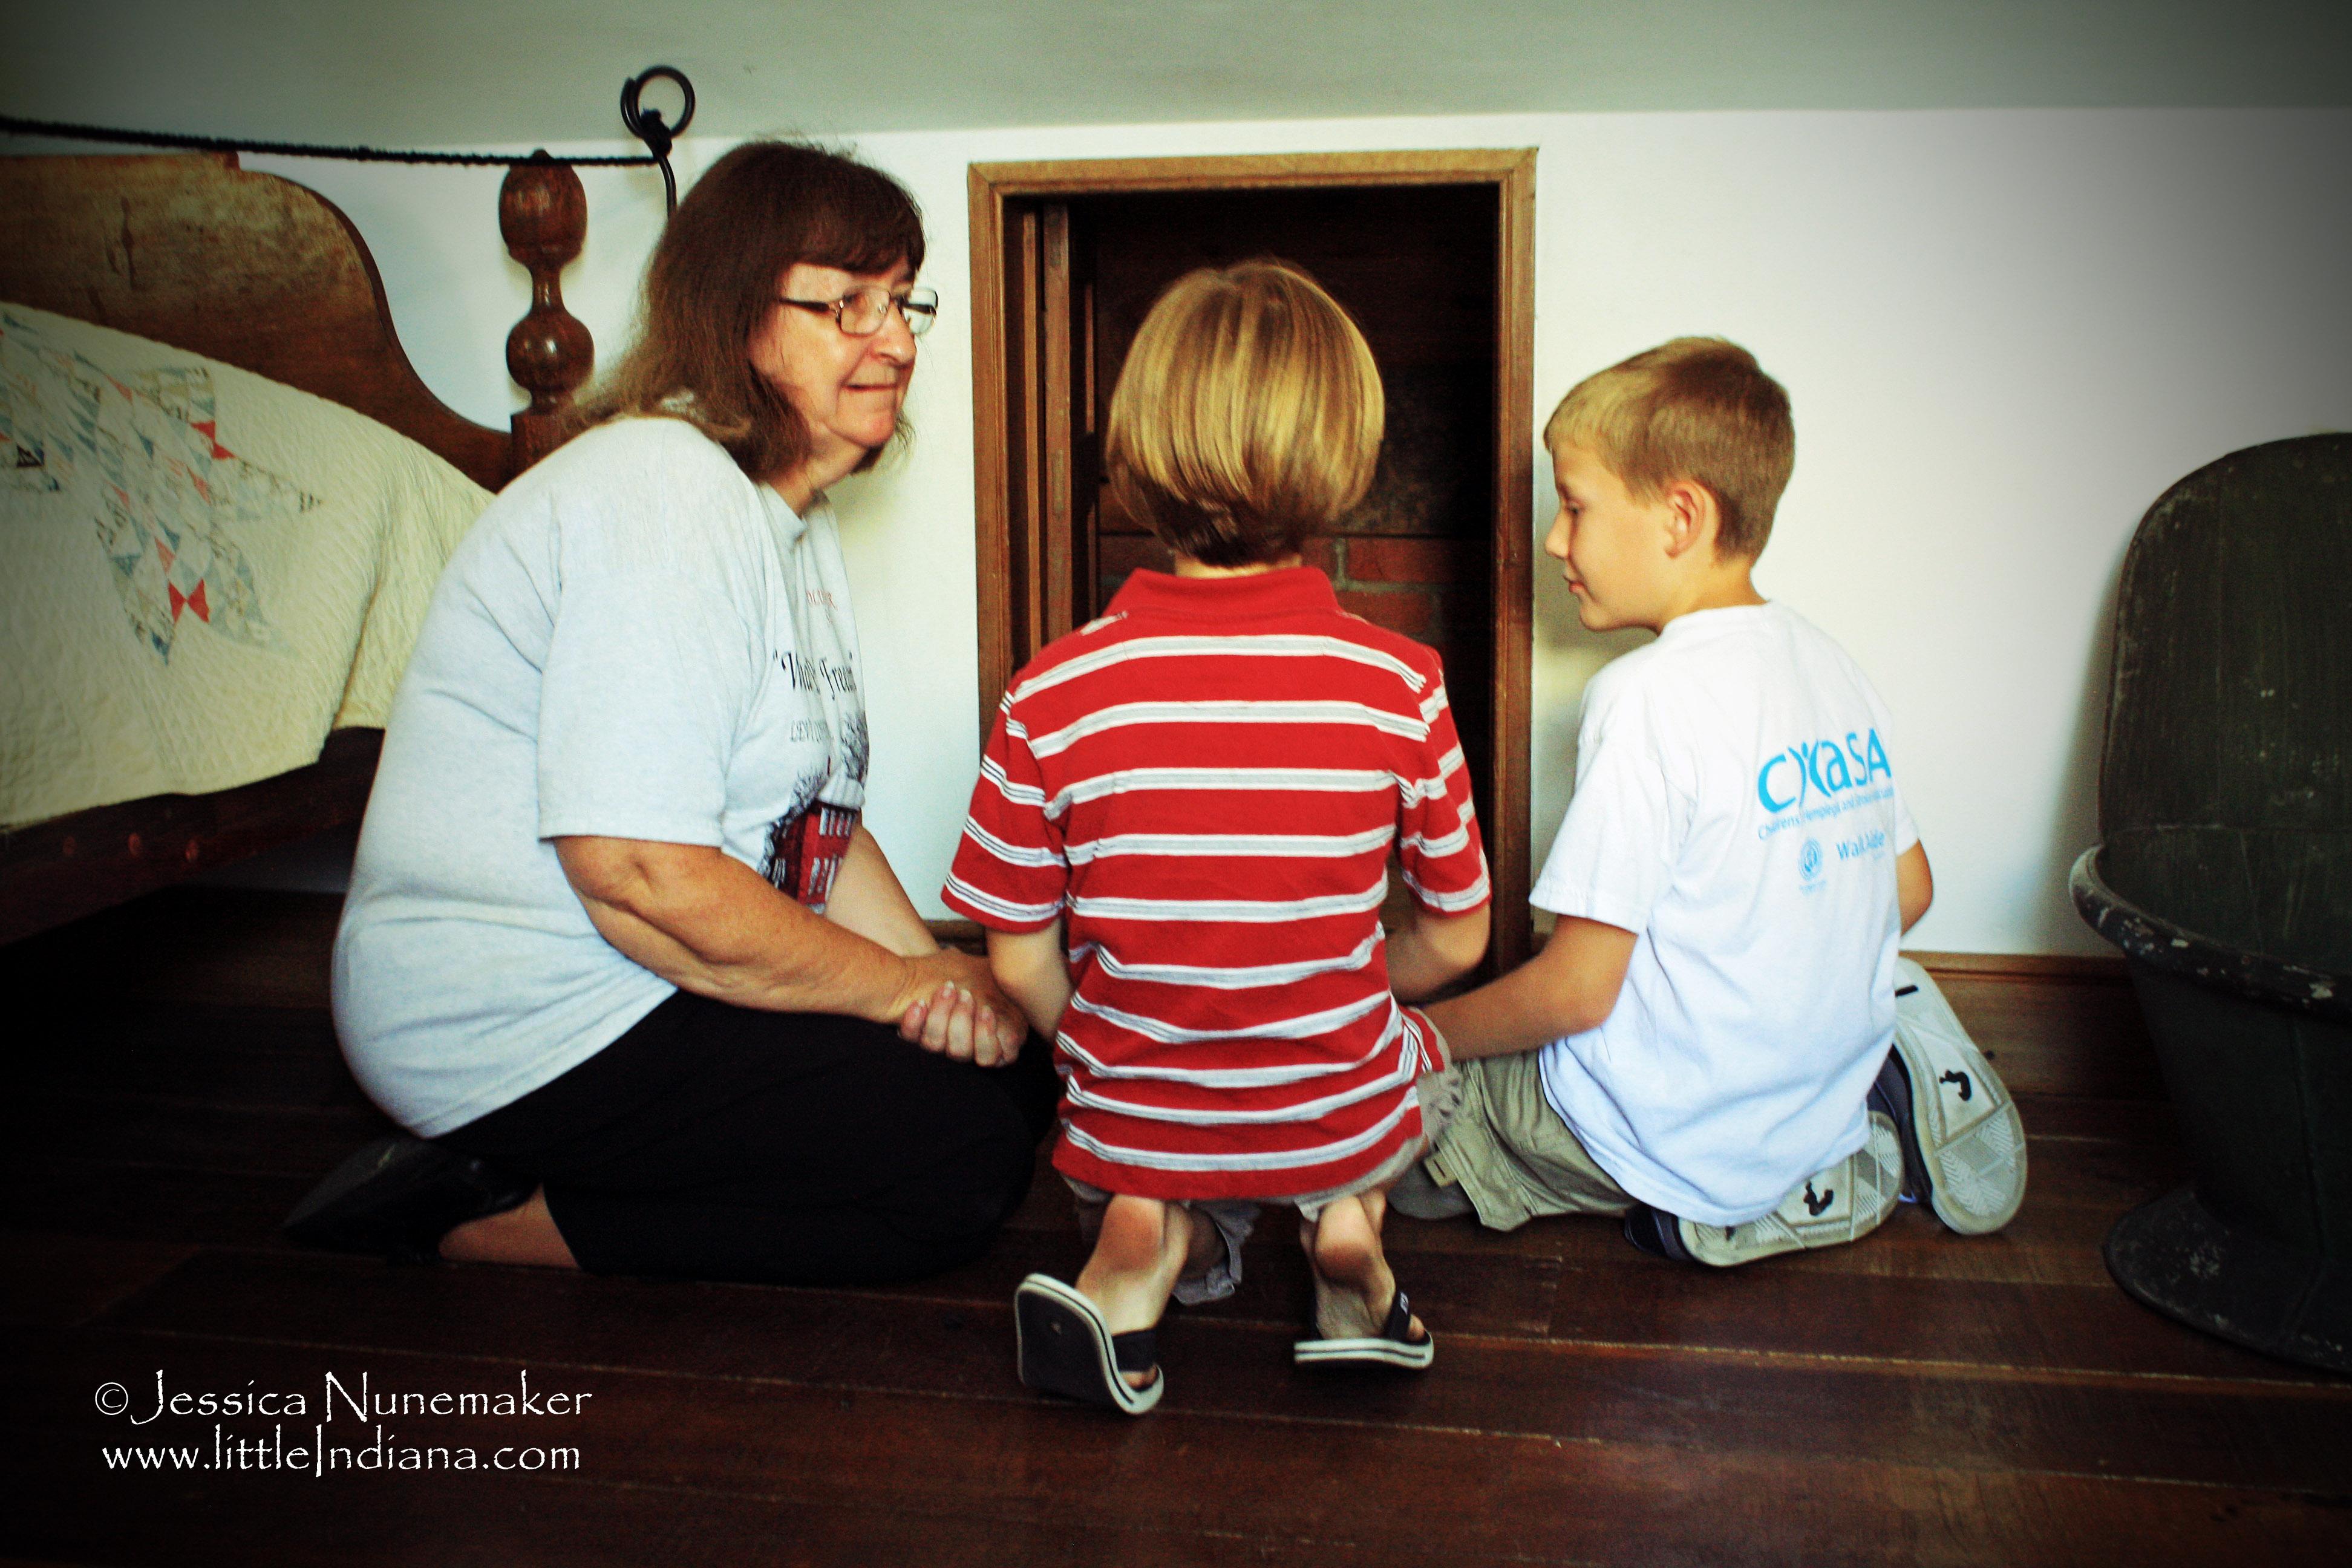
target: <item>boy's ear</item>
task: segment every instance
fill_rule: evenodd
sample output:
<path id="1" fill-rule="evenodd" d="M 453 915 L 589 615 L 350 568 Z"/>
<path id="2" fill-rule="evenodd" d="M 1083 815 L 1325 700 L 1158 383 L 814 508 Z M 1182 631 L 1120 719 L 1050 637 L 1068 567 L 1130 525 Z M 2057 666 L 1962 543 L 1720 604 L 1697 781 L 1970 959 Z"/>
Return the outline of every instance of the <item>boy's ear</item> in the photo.
<path id="1" fill-rule="evenodd" d="M 1670 482 L 1664 494 L 1667 531 L 1667 554 L 1678 559 L 1695 548 L 1704 547 L 1699 559 L 1709 559 L 1720 527 L 1720 512 L 1717 500 L 1707 487 L 1695 479 L 1684 479 Z"/>

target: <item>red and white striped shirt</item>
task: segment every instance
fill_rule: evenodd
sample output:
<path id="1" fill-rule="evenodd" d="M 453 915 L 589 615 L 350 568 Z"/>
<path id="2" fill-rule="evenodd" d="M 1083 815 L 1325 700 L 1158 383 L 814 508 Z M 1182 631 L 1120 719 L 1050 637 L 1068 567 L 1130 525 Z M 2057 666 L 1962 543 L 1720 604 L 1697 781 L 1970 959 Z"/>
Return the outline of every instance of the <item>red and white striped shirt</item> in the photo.
<path id="1" fill-rule="evenodd" d="M 1380 916 L 1392 844 L 1413 898 L 1436 912 L 1464 914 L 1488 901 L 1488 880 L 1466 773 L 1434 651 L 1344 613 L 1321 572 L 1299 568 L 1222 579 L 1134 572 L 1102 618 L 1045 648 L 1006 693 L 943 898 L 951 908 L 996 931 L 1038 931 L 1065 916 L 1075 991 L 1055 1043 L 1066 1089 L 1056 1168 L 1107 1191 L 1169 1199 L 1277 1197 L 1339 1187 L 1370 1174 L 1421 1132 L 1415 1079 L 1438 1063 L 1433 1036 L 1390 994 Z"/>

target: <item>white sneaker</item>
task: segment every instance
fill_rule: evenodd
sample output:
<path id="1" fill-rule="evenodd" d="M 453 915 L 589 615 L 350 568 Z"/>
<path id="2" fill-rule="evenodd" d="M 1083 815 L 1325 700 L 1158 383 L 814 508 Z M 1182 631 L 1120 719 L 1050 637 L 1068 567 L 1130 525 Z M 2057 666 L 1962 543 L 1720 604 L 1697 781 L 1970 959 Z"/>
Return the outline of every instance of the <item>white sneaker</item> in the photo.
<path id="1" fill-rule="evenodd" d="M 1859 1151 L 1798 1184 L 1772 1212 L 1736 1226 L 1705 1225 L 1641 1206 L 1627 1216 L 1626 1234 L 1642 1249 L 1721 1268 L 1735 1267 L 1786 1252 L 1851 1243 L 1876 1229 L 1898 1204 L 1902 1173 L 1900 1143 L 1895 1121 L 1874 1110 L 1867 1141 Z"/>
<path id="2" fill-rule="evenodd" d="M 1457 1184 L 1438 1184 L 1420 1161 L 1415 1161 L 1390 1189 L 1387 1197 L 1389 1206 L 1413 1218 L 1425 1221 L 1442 1221 L 1475 1213 L 1475 1205 Z"/>
<path id="3" fill-rule="evenodd" d="M 1941 1222 L 1960 1235 L 1982 1235 L 1998 1230 L 2013 1218 L 2022 1203 L 2028 1176 L 2025 1132 L 2011 1096 L 1987 1059 L 1975 1046 L 1927 972 L 1911 960 L 1897 960 L 1895 1045 L 1870 1098 L 1873 1108 L 1891 1114 L 1902 1141 L 1906 1199 L 1927 1202 Z"/>

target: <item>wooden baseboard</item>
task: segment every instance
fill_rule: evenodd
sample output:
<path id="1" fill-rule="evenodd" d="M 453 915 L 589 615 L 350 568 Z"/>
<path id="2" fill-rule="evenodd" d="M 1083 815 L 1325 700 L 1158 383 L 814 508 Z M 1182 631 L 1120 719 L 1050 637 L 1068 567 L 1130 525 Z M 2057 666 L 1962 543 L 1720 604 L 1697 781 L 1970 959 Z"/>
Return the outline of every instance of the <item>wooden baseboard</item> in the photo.
<path id="1" fill-rule="evenodd" d="M 241 1006 L 323 1009 L 329 1005 L 331 951 L 341 900 L 330 894 L 183 886 L 0 949 L 0 977 L 53 996 Z M 2121 959 L 2080 956 L 1921 952 L 1910 954 L 1927 967 L 1963 1023 L 2016 1092 L 2159 1100 L 2165 1092 Z M 982 945 L 982 929 L 969 921 L 929 921 L 941 942 L 975 952 Z"/>
<path id="2" fill-rule="evenodd" d="M 971 952 L 983 951 L 985 943 L 985 931 L 978 922 L 967 920 L 932 920 L 926 922 L 936 940 L 943 945 Z"/>
<path id="3" fill-rule="evenodd" d="M 2128 983 L 2127 963 L 2118 954 L 2014 954 L 1919 951 L 1906 951 L 1904 955 L 1920 963 L 1941 981 L 1946 975 L 1958 976 L 2123 984 Z"/>

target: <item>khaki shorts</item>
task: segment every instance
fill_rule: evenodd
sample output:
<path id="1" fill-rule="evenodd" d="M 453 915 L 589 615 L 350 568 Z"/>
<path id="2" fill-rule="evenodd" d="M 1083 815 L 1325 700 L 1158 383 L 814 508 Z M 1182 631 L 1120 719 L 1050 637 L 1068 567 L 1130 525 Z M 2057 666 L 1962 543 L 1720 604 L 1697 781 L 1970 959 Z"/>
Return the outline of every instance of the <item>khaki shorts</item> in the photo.
<path id="1" fill-rule="evenodd" d="M 1458 1185 L 1486 1227 L 1512 1230 L 1534 1218 L 1560 1215 L 1622 1215 L 1636 1203 L 1595 1163 L 1543 1093 L 1539 1051 L 1475 1059 L 1460 1066 L 1460 1103 L 1425 1159 L 1424 1169 L 1434 1184 Z"/>

